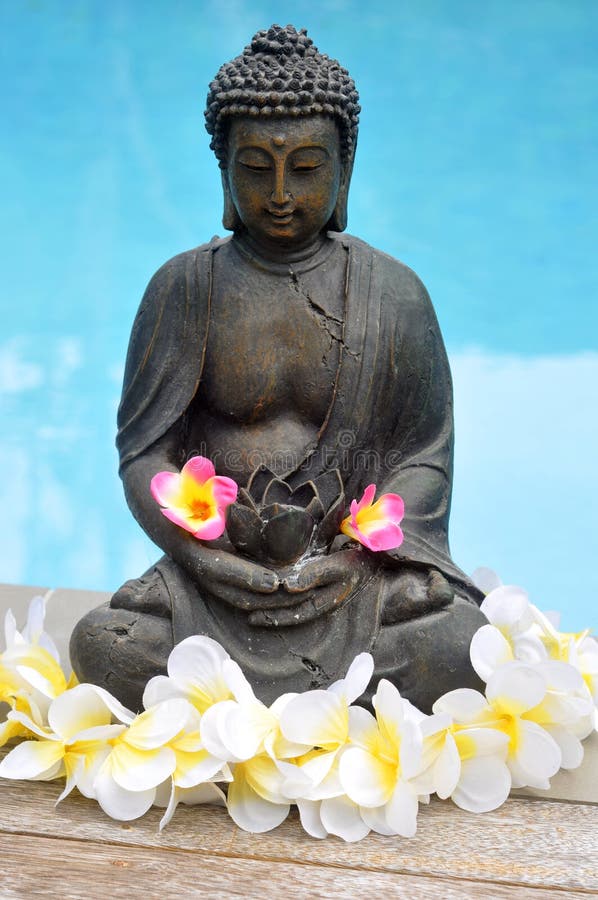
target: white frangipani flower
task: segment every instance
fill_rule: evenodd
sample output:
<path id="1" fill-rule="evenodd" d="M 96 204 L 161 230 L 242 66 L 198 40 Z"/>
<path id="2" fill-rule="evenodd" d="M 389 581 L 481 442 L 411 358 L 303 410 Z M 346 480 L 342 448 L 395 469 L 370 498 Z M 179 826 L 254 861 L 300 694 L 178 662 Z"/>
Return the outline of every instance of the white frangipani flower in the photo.
<path id="1" fill-rule="evenodd" d="M 45 650 L 60 664 L 60 657 L 56 645 L 51 637 L 45 630 L 45 618 L 47 603 L 55 591 L 51 590 L 42 595 L 38 595 L 32 598 L 28 610 L 27 621 L 22 633 L 17 630 L 16 621 L 10 609 L 7 613 L 5 619 L 5 637 L 7 649 L 20 644 L 25 645 L 30 644 L 38 646 Z"/>
<path id="2" fill-rule="evenodd" d="M 64 692 L 50 704 L 48 711 L 49 729 L 43 728 L 23 713 L 16 711 L 9 712 L 9 719 L 20 722 L 39 739 L 25 741 L 14 748 L 0 764 L 0 776 L 18 779 L 49 780 L 63 774 L 66 776 L 66 784 L 59 800 L 67 796 L 75 786 L 87 797 L 95 797 L 94 784 L 95 774 L 111 751 L 111 743 L 126 730 L 126 723 L 134 719 L 134 714 L 127 710 L 105 690 L 85 684 Z M 118 724 L 112 724 L 113 714 L 120 720 Z"/>
<path id="3" fill-rule="evenodd" d="M 503 582 L 495 571 L 485 566 L 480 566 L 474 570 L 470 577 L 475 586 L 486 595 L 498 587 L 502 585 Z"/>
<path id="4" fill-rule="evenodd" d="M 507 662 L 515 660 L 531 663 L 540 662 L 548 658 L 545 647 L 532 628 L 534 622 L 532 609 L 527 593 L 518 587 L 501 585 L 490 592 L 479 607 L 489 620 L 489 624 L 481 627 L 472 638 L 470 649 L 470 656 L 474 669 L 483 681 L 487 682 L 497 667 Z"/>
<path id="5" fill-rule="evenodd" d="M 229 660 L 223 667 L 223 675 L 235 699 L 217 703 L 206 712 L 201 721 L 201 735 L 206 747 L 214 754 L 232 763 L 232 781 L 228 789 L 227 806 L 232 819 L 244 830 L 258 833 L 270 830 L 283 822 L 290 809 L 289 797 L 283 792 L 283 774 L 276 760 L 295 757 L 309 749 L 309 744 L 289 742 L 282 734 L 280 728 L 280 715 L 294 694 L 282 695 L 270 708 L 259 701 L 236 663 Z"/>
<path id="6" fill-rule="evenodd" d="M 534 665 L 553 660 L 570 664 L 580 672 L 584 680 L 586 691 L 581 690 L 581 695 L 589 695 L 593 698 L 594 704 L 598 706 L 598 642 L 589 634 L 589 630 L 573 633 L 559 631 L 560 614 L 541 611 L 529 601 L 527 593 L 519 587 L 503 585 L 492 570 L 479 569 L 471 576 L 478 587 L 488 593 L 480 607 L 490 624 L 479 629 L 472 640 L 470 654 L 474 669 L 485 682 L 496 668 L 506 662 L 517 660 Z"/>
<path id="7" fill-rule="evenodd" d="M 157 788 L 167 780 L 171 786 L 171 800 L 167 814 L 169 819 L 178 801 L 178 789 L 187 790 L 213 780 L 226 781 L 230 776 L 224 763 L 206 750 L 199 735 L 200 717 L 195 707 L 184 698 L 174 698 L 160 702 L 135 718 L 131 725 L 114 740 L 109 754 L 98 772 L 94 783 L 97 799 L 106 813 L 115 819 L 128 820 L 141 816 L 155 803 Z"/>
<path id="8" fill-rule="evenodd" d="M 429 794 L 435 793 L 442 799 L 451 798 L 456 805 L 471 812 L 487 812 L 500 806 L 507 799 L 511 786 L 511 774 L 505 762 L 508 750 L 509 735 L 488 725 L 468 724 L 471 717 L 479 710 L 481 695 L 474 691 L 452 692 L 440 698 L 433 706 L 434 716 L 428 718 L 420 724 L 424 741 L 422 773 L 414 780 L 419 789 Z"/>
<path id="9" fill-rule="evenodd" d="M 553 738 L 560 747 L 562 756 L 561 767 L 568 769 L 577 768 L 582 762 L 584 753 L 581 741 L 589 735 L 594 727 L 593 714 L 594 706 L 581 674 L 575 667 L 559 660 L 549 660 L 536 667 L 546 678 L 547 690 L 543 700 L 535 707 L 523 714 L 523 718 L 541 725 Z"/>
<path id="10" fill-rule="evenodd" d="M 362 818 L 360 807 L 343 794 L 339 796 L 316 801 L 300 799 L 296 801 L 302 826 L 309 835 L 315 838 L 322 839 L 331 834 L 339 837 L 347 842 L 355 842 L 364 838 L 369 833 L 371 829 Z"/>
<path id="11" fill-rule="evenodd" d="M 490 592 L 484 599 L 480 607 L 490 622 L 496 627 L 508 638 L 513 639 L 529 630 L 533 622 L 529 599 L 527 593 L 518 586 L 510 585 L 501 585 Z"/>
<path id="12" fill-rule="evenodd" d="M 37 727 L 43 727 L 47 725 L 47 712 L 50 701 L 42 694 L 34 689 L 20 676 L 18 672 L 10 667 L 4 666 L 0 657 L 0 703 L 5 703 L 14 711 L 23 714 L 27 719 L 31 719 Z M 0 747 L 4 746 L 11 739 L 24 736 L 30 736 L 34 733 L 18 718 L 8 716 L 4 722 L 0 723 Z"/>
<path id="13" fill-rule="evenodd" d="M 291 699 L 286 705 L 280 717 L 280 726 L 283 736 L 291 742 L 308 744 L 312 749 L 289 764 L 280 763 L 279 766 L 285 775 L 284 791 L 289 798 L 294 799 L 298 797 L 313 801 L 339 797 L 345 793 L 338 777 L 338 761 L 340 753 L 348 743 L 351 730 L 359 730 L 364 720 L 371 715 L 360 707 L 350 706 L 365 692 L 373 673 L 374 663 L 371 654 L 363 653 L 357 656 L 349 668 L 346 676 L 329 686 L 327 690 L 308 691 Z"/>
<path id="14" fill-rule="evenodd" d="M 597 706 L 598 704 L 598 641 L 590 635 L 589 629 L 578 633 L 570 632 L 559 632 L 558 627 L 558 622 L 532 605 L 533 627 L 535 633 L 543 644 L 550 658 L 568 663 L 576 668 L 581 674 L 588 692 Z"/>
<path id="15" fill-rule="evenodd" d="M 369 717 L 370 721 L 363 720 L 359 729 L 351 731 L 351 744 L 343 753 L 339 762 L 339 778 L 344 791 L 352 802 L 359 806 L 362 819 L 367 826 L 384 834 L 399 834 L 406 837 L 415 835 L 418 804 L 418 790 L 411 781 L 421 769 L 423 736 L 418 723 L 412 712 L 412 707 L 391 683 L 383 679 L 379 684 L 373 702 L 377 718 Z"/>
<path id="16" fill-rule="evenodd" d="M 267 752 L 257 754 L 249 760 L 232 764 L 232 780 L 228 787 L 227 798 L 227 807 L 231 817 L 239 827 L 252 833 L 262 833 L 271 830 L 281 824 L 288 816 L 290 809 L 290 800 L 282 793 L 282 776 L 275 762 Z"/>
<path id="17" fill-rule="evenodd" d="M 492 674 L 486 687 L 486 697 L 471 689 L 457 689 L 446 694 L 434 703 L 434 711 L 448 713 L 458 725 L 501 731 L 508 736 L 506 764 L 510 770 L 513 788 L 528 786 L 544 789 L 549 788 L 549 780 L 559 769 L 562 757 L 560 748 L 547 731 L 536 723 L 523 718 L 524 714 L 538 706 L 544 700 L 547 690 L 546 676 L 533 667 L 514 660 L 503 665 Z"/>
<path id="18" fill-rule="evenodd" d="M 194 787 L 182 788 L 175 785 L 171 779 L 164 782 L 157 788 L 153 805 L 166 809 L 158 826 L 161 832 L 171 820 L 179 804 L 192 806 L 206 804 L 226 807 L 226 796 L 214 781 L 216 780 L 223 781 L 227 778 L 217 778 L 212 781 L 203 782 Z"/>
<path id="19" fill-rule="evenodd" d="M 598 645 L 585 631 L 579 634 L 565 633 L 558 631 L 558 615 L 543 613 L 530 603 L 525 592 L 512 586 L 500 586 L 489 593 L 480 607 L 491 623 L 478 630 L 471 641 L 470 652 L 473 667 L 483 680 L 488 681 L 493 673 L 505 663 L 517 660 L 529 663 L 546 678 L 547 693 L 538 708 L 525 714 L 525 718 L 541 725 L 557 742 L 561 750 L 563 768 L 576 768 L 583 760 L 583 749 L 580 742 L 596 727 L 596 712 L 592 703 L 598 695 Z"/>
<path id="20" fill-rule="evenodd" d="M 47 601 L 53 592 L 49 592 L 45 595 L 34 597 L 29 606 L 26 626 L 22 633 L 17 629 L 16 622 L 11 610 L 7 611 L 4 624 L 6 648 L 0 655 L 0 703 L 7 703 L 12 710 L 23 713 L 26 719 L 30 719 L 39 727 L 46 727 L 48 708 L 52 700 L 60 695 L 70 686 L 60 664 L 59 654 L 53 641 L 44 630 L 44 620 Z M 12 738 L 32 733 L 23 722 L 11 717 L 0 725 L 0 747 Z"/>
<path id="21" fill-rule="evenodd" d="M 176 698 L 184 698 L 194 705 L 201 715 L 215 703 L 232 698 L 232 693 L 223 674 L 223 666 L 230 661 L 230 656 L 218 642 L 206 636 L 196 635 L 185 639 L 175 646 L 169 656 L 167 667 L 168 676 L 159 675 L 149 680 L 143 698 L 144 708 L 148 709 L 165 700 Z"/>
<path id="22" fill-rule="evenodd" d="M 578 669 L 593 700 L 594 705 L 598 707 L 598 641 L 586 631 L 572 637 L 569 647 L 568 662 Z"/>

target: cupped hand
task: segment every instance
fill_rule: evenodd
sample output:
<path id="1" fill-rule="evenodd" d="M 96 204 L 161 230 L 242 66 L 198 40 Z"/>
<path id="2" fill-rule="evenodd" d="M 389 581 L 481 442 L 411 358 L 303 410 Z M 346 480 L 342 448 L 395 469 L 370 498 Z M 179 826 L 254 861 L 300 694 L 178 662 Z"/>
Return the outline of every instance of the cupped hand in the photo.
<path id="1" fill-rule="evenodd" d="M 202 545 L 196 560 L 196 578 L 199 585 L 214 596 L 230 605 L 246 610 L 267 608 L 273 604 L 267 599 L 280 588 L 280 581 L 276 572 L 259 564 L 224 550 L 209 548 Z"/>
<path id="2" fill-rule="evenodd" d="M 376 575 L 378 566 L 370 554 L 360 549 L 347 549 L 308 560 L 283 578 L 282 586 L 288 597 L 287 603 L 279 605 L 276 609 L 260 609 L 250 614 L 249 623 L 254 626 L 273 627 L 296 626 L 317 618 L 337 608 L 354 595 L 359 588 Z"/>

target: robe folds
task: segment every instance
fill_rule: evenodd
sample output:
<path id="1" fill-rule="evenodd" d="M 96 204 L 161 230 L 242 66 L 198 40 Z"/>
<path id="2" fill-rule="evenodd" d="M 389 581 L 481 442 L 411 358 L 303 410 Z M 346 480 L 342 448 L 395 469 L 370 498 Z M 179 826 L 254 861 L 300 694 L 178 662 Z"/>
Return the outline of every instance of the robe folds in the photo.
<path id="1" fill-rule="evenodd" d="M 299 465 L 283 477 L 295 486 L 329 469 L 339 468 L 348 503 L 374 481 L 378 493 L 399 493 L 405 502 L 404 542 L 398 549 L 380 554 L 383 573 L 405 565 L 442 571 L 462 599 L 479 604 L 482 596 L 451 560 L 447 539 L 452 480 L 453 416 L 451 376 L 439 326 L 425 286 L 407 266 L 353 237 L 331 233 L 328 238 L 340 242 L 346 255 L 345 313 L 339 365 L 331 403 L 315 442 L 307 448 Z M 200 384 L 209 332 L 213 258 L 227 240 L 213 239 L 210 243 L 173 258 L 159 270 L 148 285 L 133 327 L 118 418 L 117 442 L 122 470 L 178 422 L 182 423 Z M 314 672 L 341 673 L 357 652 L 372 649 L 380 629 L 381 579 L 367 585 L 339 608 L 305 625 L 281 628 L 249 627 L 245 613 L 201 593 L 177 564 L 165 557 L 156 565 L 170 598 L 175 642 L 193 633 L 205 633 L 220 641 L 240 664 L 254 685 L 277 685 L 279 694 L 291 683 L 295 691 L 312 685 Z M 369 604 L 369 615 L 356 614 L 355 605 Z M 289 677 L 289 658 L 297 659 L 295 678 Z M 181 447 L 181 464 L 187 450 Z"/>

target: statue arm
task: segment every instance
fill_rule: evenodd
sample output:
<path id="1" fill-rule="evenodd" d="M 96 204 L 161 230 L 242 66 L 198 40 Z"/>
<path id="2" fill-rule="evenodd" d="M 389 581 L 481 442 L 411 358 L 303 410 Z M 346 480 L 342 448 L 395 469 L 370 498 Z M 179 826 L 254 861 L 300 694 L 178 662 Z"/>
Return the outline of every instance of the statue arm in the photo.
<path id="1" fill-rule="evenodd" d="M 278 586 L 278 580 L 275 574 L 262 566 L 243 559 L 234 554 L 207 546 L 165 518 L 150 491 L 151 478 L 159 471 L 179 472 L 179 468 L 174 462 L 180 454 L 180 427 L 175 425 L 149 448 L 126 465 L 121 471 L 127 503 L 137 521 L 149 537 L 185 571 L 198 585 L 224 601 L 243 608 L 252 609 L 259 606 L 259 595 L 272 593 Z"/>
<path id="2" fill-rule="evenodd" d="M 207 245 L 173 258 L 158 270 L 147 287 L 133 326 L 126 363 L 122 397 L 119 409 L 117 444 L 120 456 L 120 470 L 128 506 L 143 529 L 196 583 L 224 601 L 245 608 L 252 608 L 259 604 L 260 596 L 275 591 L 279 581 L 273 572 L 228 553 L 206 546 L 163 516 L 150 491 L 151 478 L 159 471 L 179 471 L 186 455 L 182 421 L 197 389 L 201 373 L 201 361 L 206 339 L 212 250 Z"/>
<path id="3" fill-rule="evenodd" d="M 478 604 L 481 599 L 479 592 L 451 559 L 448 540 L 448 529 L 452 490 L 454 433 L 453 420 L 453 391 L 449 363 L 437 318 L 426 288 L 412 270 L 401 267 L 405 286 L 397 295 L 394 304 L 384 312 L 388 318 L 401 321 L 394 340 L 394 368 L 398 374 L 393 406 L 397 411 L 386 453 L 386 471 L 379 485 L 379 493 L 392 492 L 401 495 L 405 504 L 405 515 L 402 525 L 405 540 L 399 548 L 381 554 L 387 570 L 408 572 L 411 585 L 408 592 L 433 606 L 449 602 L 456 586 Z"/>
<path id="4" fill-rule="evenodd" d="M 385 457 L 385 469 L 379 487 L 379 493 L 391 492 L 400 494 L 405 502 L 404 544 L 395 551 L 389 551 L 387 559 L 443 563 L 450 561 L 448 546 L 448 525 L 452 487 L 453 453 L 453 399 L 451 374 L 445 347 L 432 303 L 424 286 L 414 273 L 406 269 L 405 288 L 398 295 L 396 307 L 382 311 L 387 316 L 400 315 L 400 327 L 396 329 L 393 351 L 396 376 L 393 405 L 396 412 L 389 431 L 390 436 Z"/>

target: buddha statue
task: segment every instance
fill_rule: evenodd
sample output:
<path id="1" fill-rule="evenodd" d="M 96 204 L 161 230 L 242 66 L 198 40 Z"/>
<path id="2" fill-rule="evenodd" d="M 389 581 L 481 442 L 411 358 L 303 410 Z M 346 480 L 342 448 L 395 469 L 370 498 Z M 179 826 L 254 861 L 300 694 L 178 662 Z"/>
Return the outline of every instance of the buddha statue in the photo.
<path id="1" fill-rule="evenodd" d="M 359 104 L 354 82 L 338 62 L 319 52 L 304 30 L 275 26 L 257 34 L 239 57 L 221 67 L 208 91 L 206 125 L 221 172 L 224 201 L 223 227 L 233 233 L 172 258 L 151 278 L 133 326 L 118 417 L 119 464 L 127 502 L 139 524 L 165 555 L 145 573 L 122 586 L 107 604 L 89 613 L 77 626 L 71 640 L 71 661 L 79 679 L 103 685 L 132 709 L 139 709 L 145 682 L 164 670 L 173 645 L 191 634 L 206 634 L 220 642 L 241 666 L 259 698 L 269 703 L 284 692 L 324 687 L 343 675 L 357 652 L 370 651 L 376 661 L 371 691 L 383 676 L 425 712 L 440 694 L 457 687 L 480 687 L 467 652 L 472 635 L 486 620 L 478 608 L 482 596 L 449 556 L 448 525 L 452 483 L 453 430 L 451 377 L 439 326 L 425 287 L 410 268 L 345 232 L 348 195 L 357 139 Z M 227 530 L 218 541 L 202 541 L 165 518 L 150 492 L 151 478 L 160 471 L 177 472 L 195 454 L 210 458 L 219 474 L 235 479 L 245 502 L 230 507 Z M 404 499 L 403 543 L 395 550 L 374 552 L 337 533 L 341 517 L 371 483 Z M 317 507 L 320 525 L 305 530 L 305 520 Z M 279 511 L 260 531 L 267 508 Z"/>

